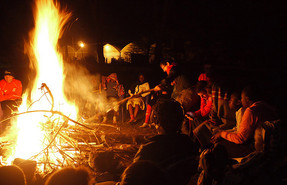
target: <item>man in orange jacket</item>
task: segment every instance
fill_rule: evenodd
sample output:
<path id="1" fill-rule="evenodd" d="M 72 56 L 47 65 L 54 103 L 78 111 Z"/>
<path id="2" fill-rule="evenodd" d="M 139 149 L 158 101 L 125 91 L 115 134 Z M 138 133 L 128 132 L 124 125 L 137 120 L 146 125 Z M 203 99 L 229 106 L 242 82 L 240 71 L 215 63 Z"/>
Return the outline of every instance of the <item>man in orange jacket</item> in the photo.
<path id="1" fill-rule="evenodd" d="M 3 78 L 0 82 L 0 101 L 1 105 L 0 116 L 0 120 L 6 118 L 11 115 L 12 111 L 17 111 L 17 107 L 21 104 L 22 86 L 22 84 L 20 80 L 14 79 L 14 75 L 12 71 L 6 70 L 4 73 L 4 80 Z"/>

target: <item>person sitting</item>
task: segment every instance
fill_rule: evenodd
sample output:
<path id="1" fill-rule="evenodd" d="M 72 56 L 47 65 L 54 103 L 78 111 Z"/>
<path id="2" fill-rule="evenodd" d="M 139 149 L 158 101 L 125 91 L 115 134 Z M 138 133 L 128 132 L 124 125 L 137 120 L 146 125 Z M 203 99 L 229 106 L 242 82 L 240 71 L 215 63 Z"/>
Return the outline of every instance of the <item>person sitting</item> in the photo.
<path id="1" fill-rule="evenodd" d="M 21 103 L 22 89 L 22 85 L 21 81 L 14 78 L 14 73 L 10 70 L 5 70 L 4 74 L 4 78 L 0 82 L 0 104 L 1 102 L 0 111 L 0 120 L 2 120 L 8 117 L 14 112 L 18 110 L 18 105 L 19 107 Z M 2 132 L 5 128 L 9 123 L 10 122 L 6 122 L 2 124 L 1 123 L 2 129 L 1 128 Z"/>
<path id="2" fill-rule="evenodd" d="M 134 162 L 142 160 L 147 160 L 152 162 L 156 164 L 168 174 L 169 180 L 173 184 L 186 184 L 189 180 L 193 172 L 195 165 L 193 165 L 194 160 L 194 153 L 193 144 L 190 137 L 184 134 L 181 134 L 181 128 L 184 117 L 184 112 L 182 107 L 179 102 L 171 99 L 165 100 L 159 100 L 154 106 L 152 114 L 152 121 L 159 126 L 158 131 L 159 134 L 150 139 L 150 141 L 146 144 L 141 145 L 139 149 L 134 158 Z"/>
<path id="3" fill-rule="evenodd" d="M 106 95 L 109 105 L 111 105 L 112 106 L 108 108 L 113 112 L 113 122 L 114 124 L 117 123 L 117 118 L 119 106 L 117 105 L 116 105 L 119 100 L 124 94 L 124 90 L 122 85 L 118 83 L 118 78 L 116 73 L 113 73 L 106 77 L 103 77 L 102 79 L 101 90 L 103 89 L 106 94 Z M 107 122 L 107 115 L 104 115 L 103 122 L 103 123 Z"/>
<path id="4" fill-rule="evenodd" d="M 82 168 L 78 167 L 79 168 L 65 167 L 67 168 L 63 168 L 53 173 L 52 175 L 48 177 L 47 182 L 46 180 L 45 185 L 92 185 L 91 180 L 91 178 L 89 172 L 86 168 Z"/>
<path id="5" fill-rule="evenodd" d="M 240 96 L 240 92 L 236 91 L 231 94 L 229 102 L 229 106 L 230 110 L 236 110 L 235 114 L 236 120 L 236 126 L 234 128 L 227 130 L 230 131 L 234 132 L 238 131 L 243 115 L 246 109 L 246 107 L 243 107 L 241 103 Z"/>
<path id="6" fill-rule="evenodd" d="M 198 80 L 199 81 L 205 81 L 209 83 L 210 84 L 211 84 L 211 80 L 210 76 L 212 75 L 213 69 L 212 65 L 208 63 L 206 63 L 205 65 L 204 63 L 203 69 L 204 67 L 204 72 L 199 75 Z"/>
<path id="7" fill-rule="evenodd" d="M 207 81 L 199 81 L 197 84 L 196 91 L 198 95 L 201 99 L 200 109 L 194 112 L 187 112 L 187 116 L 188 114 L 190 117 L 191 123 L 191 127 L 193 127 L 189 129 L 193 130 L 201 123 L 205 120 L 209 118 L 209 113 L 211 112 L 212 106 L 212 98 L 211 89 L 208 85 Z"/>
<path id="8" fill-rule="evenodd" d="M 136 119 L 139 109 L 144 110 L 145 108 L 145 100 L 144 102 L 143 98 L 149 95 L 151 93 L 145 93 L 141 95 L 137 98 L 133 98 L 128 100 L 126 105 L 128 110 L 129 110 L 130 118 L 129 123 L 133 123 L 136 122 Z M 149 83 L 145 81 L 144 75 L 140 73 L 139 77 L 138 82 L 131 87 L 135 87 L 128 90 L 129 95 L 132 96 L 136 95 L 142 92 L 146 91 L 150 89 Z M 130 90 L 133 89 L 133 91 Z M 134 107 L 134 112 L 133 110 Z"/>
<path id="9" fill-rule="evenodd" d="M 15 166 L 3 166 L 1 167 L 0 168 L 0 184 L 3 185 L 26 185 L 26 179 L 24 173 L 19 167 Z"/>
<path id="10" fill-rule="evenodd" d="M 210 146 L 211 145 L 210 140 L 213 135 L 220 129 L 220 125 L 213 125 L 213 123 L 206 120 L 208 121 L 206 121 L 202 123 L 193 130 L 193 136 L 197 137 L 193 139 L 197 139 L 201 145 L 201 149 L 203 149 Z M 241 106 L 240 95 L 240 91 L 239 93 L 236 89 L 235 91 L 231 93 L 230 99 L 228 103 L 228 106 L 231 111 L 237 111 L 234 113 L 236 117 L 236 126 L 227 130 L 235 132 L 238 128 L 241 122 L 242 116 L 245 110 L 245 108 Z"/>
<path id="11" fill-rule="evenodd" d="M 112 181 L 108 181 L 97 183 L 95 184 L 98 185 L 169 185 L 168 180 L 164 171 L 160 169 L 157 165 L 150 161 L 142 160 L 143 161 L 139 161 L 131 163 L 124 171 L 121 176 L 120 182 Z"/>
<path id="12" fill-rule="evenodd" d="M 236 132 L 220 130 L 211 138 L 211 142 L 215 143 L 219 141 L 220 138 L 225 139 L 219 143 L 224 145 L 226 148 L 230 157 L 233 158 L 243 157 L 254 151 L 254 150 L 259 151 L 263 149 L 262 139 L 257 138 L 256 131 L 257 127 L 258 128 L 262 126 L 260 125 L 266 121 L 272 121 L 277 119 L 278 117 L 275 109 L 263 101 L 262 102 L 263 97 L 259 94 L 262 93 L 256 86 L 248 86 L 243 89 L 241 94 L 241 98 L 242 106 L 246 108 L 241 121 L 239 127 Z"/>
<path id="13" fill-rule="evenodd" d="M 149 161 L 137 161 L 128 166 L 123 173 L 121 177 L 121 181 L 118 185 L 136 185 L 134 184 L 141 185 L 165 185 L 169 184 L 166 175 L 158 166 L 153 163 Z"/>

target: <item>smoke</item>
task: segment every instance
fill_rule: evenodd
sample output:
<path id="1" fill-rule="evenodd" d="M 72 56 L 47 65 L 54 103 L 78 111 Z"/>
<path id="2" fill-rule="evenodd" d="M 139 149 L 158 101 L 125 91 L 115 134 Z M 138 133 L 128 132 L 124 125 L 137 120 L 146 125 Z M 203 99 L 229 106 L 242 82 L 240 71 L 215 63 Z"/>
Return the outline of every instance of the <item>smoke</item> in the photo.
<path id="1" fill-rule="evenodd" d="M 100 93 L 100 88 L 101 78 L 100 74 L 92 75 L 85 67 L 78 65 L 69 64 L 65 64 L 64 75 L 65 75 L 64 88 L 64 92 L 69 101 L 74 102 L 79 108 L 79 114 L 84 115 L 89 117 L 94 115 L 100 113 L 104 112 L 107 108 L 107 101 L 105 93 Z"/>

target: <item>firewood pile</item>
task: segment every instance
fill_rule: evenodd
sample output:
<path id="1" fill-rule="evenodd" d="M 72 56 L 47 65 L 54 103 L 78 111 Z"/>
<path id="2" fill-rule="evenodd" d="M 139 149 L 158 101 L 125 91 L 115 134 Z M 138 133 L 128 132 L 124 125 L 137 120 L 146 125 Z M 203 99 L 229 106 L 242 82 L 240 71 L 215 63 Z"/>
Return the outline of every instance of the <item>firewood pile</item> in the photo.
<path id="1" fill-rule="evenodd" d="M 112 124 L 90 123 L 81 123 L 71 119 L 60 112 L 56 111 L 37 110 L 14 114 L 13 117 L 22 115 L 23 114 L 30 114 L 42 112 L 46 113 L 49 112 L 64 118 L 62 122 L 52 116 L 42 125 L 42 129 L 46 130 L 45 139 L 45 145 L 41 151 L 35 155 L 32 156 L 27 160 L 32 161 L 36 161 L 37 166 L 42 169 L 39 173 L 46 175 L 60 168 L 68 166 L 86 166 L 94 171 L 98 181 L 113 180 L 117 180 L 124 169 L 126 167 L 131 163 L 134 156 L 140 145 L 147 142 L 148 138 L 154 136 L 156 133 L 154 129 L 146 128 L 141 128 L 136 125 L 131 125 L 127 123 L 124 123 L 116 125 Z M 2 148 L 9 146 L 10 142 L 2 143 Z M 73 121 L 73 125 L 67 123 Z"/>
<path id="2" fill-rule="evenodd" d="M 93 170 L 98 177 L 98 179 L 107 180 L 117 180 L 125 167 L 131 163 L 134 156 L 140 145 L 141 144 L 147 142 L 148 138 L 153 136 L 156 134 L 155 130 L 148 128 L 141 128 L 136 125 L 131 125 L 127 123 L 117 124 L 107 124 L 77 121 L 72 119 L 61 112 L 53 110 L 54 105 L 53 96 L 48 87 L 45 84 L 41 87 L 47 91 L 43 93 L 50 95 L 51 103 L 51 110 L 29 110 L 25 112 L 15 113 L 12 116 L 0 122 L 12 120 L 16 117 L 26 114 L 32 116 L 37 113 L 43 113 L 44 121 L 40 125 L 45 132 L 44 136 L 43 147 L 40 152 L 32 156 L 26 160 L 34 161 L 41 174 L 46 175 L 60 168 L 71 166 L 85 166 Z M 6 159 L 5 151 L 13 142 L 8 140 L 6 141 L 1 138 L 1 154 L 3 159 Z M 35 103 L 34 101 L 31 105 Z"/>

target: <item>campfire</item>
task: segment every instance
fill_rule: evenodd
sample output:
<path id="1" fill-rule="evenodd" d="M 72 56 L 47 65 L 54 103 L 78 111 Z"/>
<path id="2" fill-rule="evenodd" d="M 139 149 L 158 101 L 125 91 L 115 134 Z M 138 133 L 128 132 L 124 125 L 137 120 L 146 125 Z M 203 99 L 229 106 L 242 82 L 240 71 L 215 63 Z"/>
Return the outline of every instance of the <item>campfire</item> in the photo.
<path id="1" fill-rule="evenodd" d="M 0 136 L 1 159 L 1 164 L 6 165 L 14 164 L 21 165 L 30 165 L 32 169 L 36 169 L 38 173 L 46 175 L 60 168 L 68 166 L 77 166 L 82 165 L 97 168 L 96 166 L 101 166 L 101 172 L 105 172 L 105 169 L 114 169 L 129 165 L 140 144 L 144 142 L 147 135 L 155 134 L 151 131 L 139 131 L 133 128 L 123 128 L 119 129 L 118 125 L 103 124 L 95 122 L 102 115 L 107 113 L 110 109 L 123 103 L 132 97 L 126 98 L 112 105 L 107 102 L 106 97 L 93 93 L 91 82 L 95 79 L 95 75 L 89 79 L 87 70 L 79 66 L 72 66 L 65 63 L 57 44 L 59 39 L 63 34 L 65 28 L 65 24 L 70 21 L 71 13 L 61 8 L 59 4 L 52 0 L 35 0 L 34 10 L 35 28 L 31 31 L 29 40 L 25 46 L 30 62 L 30 80 L 25 92 L 22 96 L 22 103 L 17 112 L 7 119 L 2 121 L 11 121 L 11 126 Z M 79 106 L 79 99 L 86 97 L 85 101 L 96 106 L 98 111 L 90 113 L 88 117 L 83 112 L 83 105 Z M 105 166 L 97 164 L 95 158 L 102 163 L 101 151 L 106 161 Z M 106 155 L 106 152 L 111 152 Z"/>
<path id="2" fill-rule="evenodd" d="M 30 34 L 30 40 L 25 44 L 30 61 L 30 70 L 36 75 L 30 82 L 26 91 L 23 95 L 23 101 L 19 109 L 19 113 L 14 114 L 10 119 L 12 126 L 4 135 L 1 139 L 2 144 L 5 143 L 5 154 L 2 163 L 9 164 L 16 158 L 35 161 L 40 172 L 47 173 L 64 166 L 72 166 L 77 163 L 80 164 L 82 159 L 86 157 L 81 151 L 81 145 L 92 146 L 100 145 L 100 140 L 93 129 L 86 125 L 80 123 L 79 109 L 74 102 L 69 101 L 64 92 L 64 84 L 65 78 L 63 57 L 59 51 L 58 42 L 63 33 L 65 24 L 69 21 L 71 14 L 65 10 L 61 9 L 60 5 L 51 0 L 36 0 L 34 10 L 35 27 Z M 96 143 L 89 143 L 83 138 L 80 142 L 70 136 L 80 132 L 84 135 L 94 135 Z"/>

